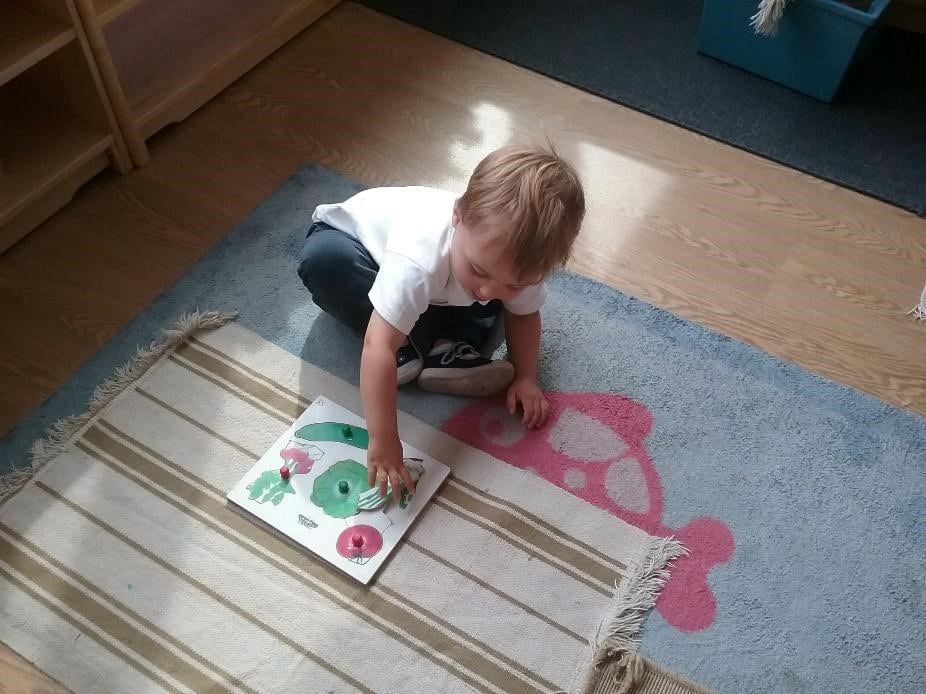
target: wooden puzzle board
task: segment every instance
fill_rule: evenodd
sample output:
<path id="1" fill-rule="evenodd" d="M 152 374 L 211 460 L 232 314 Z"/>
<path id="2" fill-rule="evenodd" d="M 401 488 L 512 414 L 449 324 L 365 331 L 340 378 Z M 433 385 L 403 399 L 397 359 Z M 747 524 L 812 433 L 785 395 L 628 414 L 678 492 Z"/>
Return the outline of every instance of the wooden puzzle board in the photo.
<path id="1" fill-rule="evenodd" d="M 403 453 L 410 470 L 419 475 L 414 496 L 403 493 L 400 503 L 389 495 L 383 507 L 377 490 L 368 486 L 366 461 L 368 435 L 361 418 L 326 398 L 319 396 L 243 477 L 226 496 L 230 502 L 362 583 L 367 584 L 389 556 L 410 526 L 449 474 L 448 467 L 403 442 Z"/>

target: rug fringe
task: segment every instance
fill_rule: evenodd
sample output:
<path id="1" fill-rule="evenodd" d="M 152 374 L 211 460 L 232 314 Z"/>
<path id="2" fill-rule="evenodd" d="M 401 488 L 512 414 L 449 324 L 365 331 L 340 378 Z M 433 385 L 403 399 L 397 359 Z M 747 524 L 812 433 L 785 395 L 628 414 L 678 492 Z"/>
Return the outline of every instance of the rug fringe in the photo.
<path id="1" fill-rule="evenodd" d="M 581 681 L 583 685 L 579 692 L 589 693 L 594 690 L 598 675 L 609 662 L 617 662 L 616 675 L 620 682 L 615 694 L 627 694 L 637 684 L 645 671 L 644 662 L 639 653 L 639 636 L 643 621 L 648 613 L 655 605 L 656 599 L 670 577 L 669 564 L 677 558 L 690 555 L 688 550 L 678 541 L 671 537 L 654 539 L 648 553 L 633 575 L 618 583 L 613 600 L 614 615 L 599 627 L 599 636 L 604 632 L 605 638 L 601 642 L 597 636 L 592 646 L 590 665 Z"/>
<path id="2" fill-rule="evenodd" d="M 237 314 L 217 311 L 194 311 L 182 315 L 174 326 L 164 330 L 164 338 L 160 341 L 153 341 L 146 346 L 139 347 L 135 355 L 125 364 L 117 368 L 112 375 L 96 387 L 89 401 L 85 412 L 63 418 L 47 429 L 44 437 L 33 444 L 30 453 L 30 466 L 16 468 L 0 477 L 0 504 L 24 486 L 36 472 L 60 454 L 78 431 L 128 387 L 142 376 L 164 354 L 180 345 L 185 339 L 195 332 L 216 329 L 234 319 Z"/>
<path id="3" fill-rule="evenodd" d="M 926 320 L 926 287 L 925 285 L 921 295 L 919 304 L 906 315 L 912 315 L 915 320 Z"/>

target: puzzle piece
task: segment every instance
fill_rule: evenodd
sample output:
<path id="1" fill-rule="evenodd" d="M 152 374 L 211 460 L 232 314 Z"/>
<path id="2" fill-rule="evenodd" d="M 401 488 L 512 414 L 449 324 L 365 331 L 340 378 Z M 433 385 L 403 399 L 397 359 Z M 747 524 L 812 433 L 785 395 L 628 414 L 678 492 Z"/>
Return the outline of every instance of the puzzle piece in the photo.
<path id="1" fill-rule="evenodd" d="M 299 428 L 295 433 L 295 437 L 306 441 L 342 443 L 366 450 L 369 444 L 369 437 L 368 432 L 365 428 L 337 422 L 317 422 Z"/>
<path id="2" fill-rule="evenodd" d="M 358 508 L 362 511 L 371 511 L 379 509 L 386 505 L 392 497 L 392 488 L 391 484 L 387 483 L 386 495 L 381 497 L 378 486 L 360 494 L 358 501 Z M 404 462 L 414 482 L 417 483 L 423 473 L 422 459 L 414 458 L 405 458 Z M 404 486 L 401 493 L 400 508 L 406 508 L 412 496 Z"/>
<path id="3" fill-rule="evenodd" d="M 326 515 L 336 518 L 345 518 L 355 515 L 358 511 L 357 501 L 360 495 L 370 489 L 367 480 L 367 468 L 354 460 L 346 459 L 337 462 L 315 479 L 310 497 L 311 502 L 322 509 Z"/>
<path id="4" fill-rule="evenodd" d="M 295 494 L 295 491 L 288 479 L 282 479 L 279 472 L 275 470 L 264 471 L 259 478 L 246 487 L 249 492 L 249 498 L 260 503 L 270 502 L 275 506 L 280 504 L 286 494 Z"/>

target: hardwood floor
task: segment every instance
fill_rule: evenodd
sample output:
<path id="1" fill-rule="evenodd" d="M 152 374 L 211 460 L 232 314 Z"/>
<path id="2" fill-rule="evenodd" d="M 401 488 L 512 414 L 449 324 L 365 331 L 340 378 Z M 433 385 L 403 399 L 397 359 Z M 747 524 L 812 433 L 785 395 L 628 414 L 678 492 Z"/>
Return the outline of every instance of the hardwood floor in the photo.
<path id="1" fill-rule="evenodd" d="M 487 151 L 510 140 L 552 138 L 560 152 L 576 164 L 587 185 L 589 214 L 570 268 L 899 406 L 926 414 L 926 326 L 903 315 L 916 303 L 926 277 L 926 222 L 909 213 L 764 160 L 491 58 L 347 2 L 341 5 L 183 123 L 160 133 L 150 144 L 152 163 L 125 176 L 105 174 L 80 191 L 73 203 L 0 258 L 0 381 L 0 433 L 65 382 L 74 370 L 302 164 L 314 161 L 369 185 L 422 184 L 462 189 L 473 165 Z M 47 691 L 20 668 L 0 649 L 1 692 Z"/>
<path id="2" fill-rule="evenodd" d="M 0 642 L 0 694 L 65 694 L 68 690 L 38 671 L 28 662 L 15 653 L 5 645 Z"/>

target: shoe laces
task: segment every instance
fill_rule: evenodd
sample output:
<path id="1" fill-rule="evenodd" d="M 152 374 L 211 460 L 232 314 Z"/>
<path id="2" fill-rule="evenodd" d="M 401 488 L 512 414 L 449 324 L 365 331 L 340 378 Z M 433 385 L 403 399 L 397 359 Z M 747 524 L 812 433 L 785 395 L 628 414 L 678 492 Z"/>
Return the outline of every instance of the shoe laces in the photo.
<path id="1" fill-rule="evenodd" d="M 454 342 L 451 346 L 442 356 L 440 361 L 441 365 L 446 366 L 458 359 L 468 360 L 477 359 L 481 356 L 476 349 L 466 342 Z"/>

